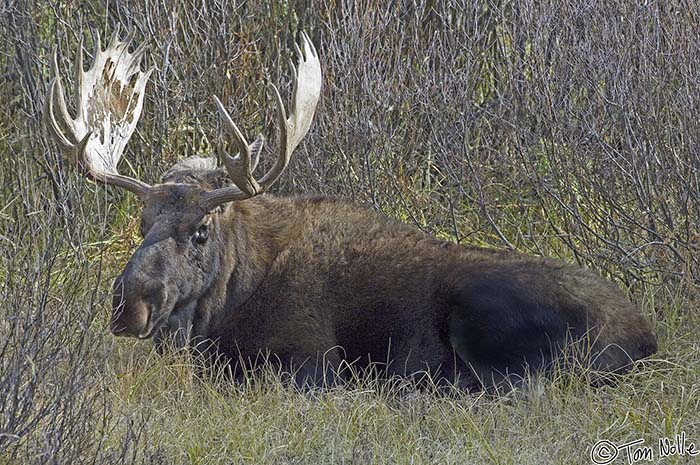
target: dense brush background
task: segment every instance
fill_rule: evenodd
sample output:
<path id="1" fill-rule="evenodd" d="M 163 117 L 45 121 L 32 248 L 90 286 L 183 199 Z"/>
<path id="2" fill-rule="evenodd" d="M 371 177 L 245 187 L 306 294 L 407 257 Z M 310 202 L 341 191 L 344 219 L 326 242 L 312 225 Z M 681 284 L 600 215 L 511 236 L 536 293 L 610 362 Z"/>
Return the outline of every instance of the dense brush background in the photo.
<path id="1" fill-rule="evenodd" d="M 194 0 L 68 1 L 13 0 L 0 2 L 0 464 L 239 463 L 590 463 L 590 447 L 601 437 L 619 443 L 643 437 L 649 446 L 683 431 L 700 446 L 700 325 L 697 308 L 700 265 L 700 6 L 694 1 L 543 0 L 267 1 Z M 390 383 L 364 382 L 314 393 L 299 393 L 274 378 L 244 386 L 206 377 L 183 355 L 156 355 L 150 343 L 116 339 L 108 334 L 111 283 L 138 243 L 139 204 L 133 195 L 86 182 L 67 167 L 47 137 L 40 120 L 54 47 L 69 90 L 78 39 L 86 40 L 85 64 L 91 63 L 95 31 L 107 38 L 118 25 L 152 41 L 145 66 L 155 66 L 139 127 L 127 149 L 121 170 L 153 183 L 177 159 L 211 151 L 222 130 L 210 96 L 217 92 L 249 138 L 262 131 L 270 141 L 262 168 L 274 161 L 274 112 L 264 87 L 277 82 L 288 96 L 291 72 L 287 63 L 300 30 L 307 31 L 320 52 L 325 85 L 313 127 L 275 190 L 278 195 L 310 192 L 343 196 L 451 241 L 558 257 L 590 267 L 618 282 L 655 325 L 661 351 L 613 388 L 591 389 L 584 377 L 560 376 L 540 389 L 498 397 L 417 389 L 400 380 Z M 656 458 L 658 463 L 686 463 L 687 457 Z"/>

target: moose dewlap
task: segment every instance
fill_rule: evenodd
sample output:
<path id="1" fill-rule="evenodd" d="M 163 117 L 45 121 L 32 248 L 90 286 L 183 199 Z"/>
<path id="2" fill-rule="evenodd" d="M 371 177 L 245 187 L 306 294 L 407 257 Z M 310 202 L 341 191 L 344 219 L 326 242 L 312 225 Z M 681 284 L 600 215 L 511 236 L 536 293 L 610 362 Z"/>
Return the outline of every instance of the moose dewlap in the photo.
<path id="1" fill-rule="evenodd" d="M 528 370 L 547 370 L 555 361 L 573 359 L 604 372 L 619 372 L 656 351 L 656 339 L 643 315 L 612 282 L 586 269 L 545 258 L 458 245 L 426 236 L 415 228 L 338 199 L 319 197 L 275 197 L 264 194 L 282 174 L 294 150 L 308 131 L 321 91 L 322 76 L 317 52 L 306 34 L 301 36 L 291 112 L 289 116 L 275 85 L 269 88 L 276 102 L 280 136 L 277 161 L 261 179 L 253 175 L 263 143 L 261 135 L 250 145 L 218 99 L 213 97 L 238 154 L 233 156 L 220 149 L 223 168 L 212 158 L 190 158 L 175 165 L 154 186 L 118 173 L 117 165 L 139 118 L 149 72 L 140 71 L 144 45 L 129 53 L 130 38 L 122 43 L 116 31 L 105 51 L 98 44 L 92 68 L 84 72 L 81 46 L 77 56 L 75 83 L 76 117 L 68 113 L 56 58 L 44 112 L 46 125 L 70 162 L 89 179 L 125 188 L 139 196 L 144 205 L 141 221 L 143 240 L 115 282 L 111 328 L 115 335 L 175 341 L 176 345 L 205 347 L 230 361 L 234 371 L 263 358 L 295 372 L 300 382 L 319 382 L 329 376 L 343 376 L 338 370 L 346 362 L 361 370 L 371 366 L 387 375 L 429 373 L 432 377 L 477 386 L 524 375 Z"/>

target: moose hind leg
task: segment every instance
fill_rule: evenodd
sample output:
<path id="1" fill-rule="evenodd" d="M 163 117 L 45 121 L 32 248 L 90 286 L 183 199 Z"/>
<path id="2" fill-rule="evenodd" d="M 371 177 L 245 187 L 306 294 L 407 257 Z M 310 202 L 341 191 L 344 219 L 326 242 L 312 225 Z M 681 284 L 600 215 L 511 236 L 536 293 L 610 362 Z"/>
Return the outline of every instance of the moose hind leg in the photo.
<path id="1" fill-rule="evenodd" d="M 453 297 L 449 327 L 450 342 L 459 356 L 471 369 L 485 386 L 497 385 L 504 382 L 519 385 L 527 375 L 547 371 L 553 359 L 567 340 L 570 324 L 556 308 L 549 304 L 534 290 L 520 284 L 514 278 L 497 274 L 484 274 L 463 285 Z"/>

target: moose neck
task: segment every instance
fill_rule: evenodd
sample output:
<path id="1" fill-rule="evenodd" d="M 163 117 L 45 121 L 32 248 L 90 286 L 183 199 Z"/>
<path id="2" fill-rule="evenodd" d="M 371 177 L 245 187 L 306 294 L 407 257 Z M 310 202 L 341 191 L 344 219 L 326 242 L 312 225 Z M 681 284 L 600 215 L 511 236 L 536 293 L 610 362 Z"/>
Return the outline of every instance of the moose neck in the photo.
<path id="1" fill-rule="evenodd" d="M 237 307 L 245 303 L 260 285 L 268 273 L 276 258 L 284 249 L 299 227 L 297 215 L 293 208 L 288 208 L 287 199 L 264 195 L 255 198 L 226 205 L 220 217 L 221 239 L 225 251 L 220 276 L 210 294 L 211 302 L 202 302 L 203 306 L 211 309 L 211 318 L 223 317 L 223 315 L 216 315 L 217 311 L 235 312 Z"/>

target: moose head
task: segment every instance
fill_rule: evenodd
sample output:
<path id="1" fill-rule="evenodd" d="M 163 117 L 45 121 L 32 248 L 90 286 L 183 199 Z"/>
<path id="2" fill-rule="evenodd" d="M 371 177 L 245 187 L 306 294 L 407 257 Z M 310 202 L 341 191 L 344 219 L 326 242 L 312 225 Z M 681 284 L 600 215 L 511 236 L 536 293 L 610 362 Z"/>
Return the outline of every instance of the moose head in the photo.
<path id="1" fill-rule="evenodd" d="M 103 51 L 98 38 L 94 61 L 88 72 L 83 70 L 81 42 L 75 63 L 75 84 L 76 116 L 69 115 L 55 53 L 52 67 L 53 76 L 45 103 L 45 124 L 70 163 L 86 177 L 94 181 L 123 188 L 139 196 L 144 205 L 141 221 L 142 242 L 114 284 L 112 331 L 116 336 L 152 337 L 169 320 L 175 308 L 186 311 L 211 285 L 225 257 L 232 255 L 224 244 L 219 216 L 227 203 L 245 200 L 266 192 L 283 173 L 293 152 L 308 131 L 320 96 L 322 77 L 317 52 L 306 34 L 301 34 L 301 47 L 297 46 L 298 64 L 295 71 L 292 113 L 288 116 L 277 87 L 271 84 L 268 89 L 275 99 L 279 129 L 279 146 L 277 159 L 269 171 L 257 180 L 254 175 L 263 146 L 262 135 L 249 144 L 217 96 L 212 98 L 230 135 L 230 144 L 239 151 L 234 157 L 220 145 L 218 152 L 225 168 L 217 172 L 215 158 L 190 159 L 166 173 L 161 184 L 151 185 L 118 172 L 117 166 L 141 115 L 145 87 L 154 68 L 142 72 L 141 62 L 146 50 L 145 42 L 132 52 L 128 51 L 134 35 L 121 42 L 118 28 Z M 183 166 L 223 175 L 192 180 L 192 169 L 183 174 Z M 223 178 L 225 173 L 233 184 Z"/>

